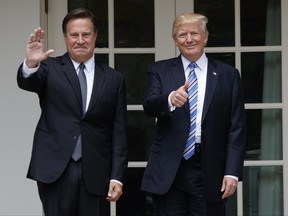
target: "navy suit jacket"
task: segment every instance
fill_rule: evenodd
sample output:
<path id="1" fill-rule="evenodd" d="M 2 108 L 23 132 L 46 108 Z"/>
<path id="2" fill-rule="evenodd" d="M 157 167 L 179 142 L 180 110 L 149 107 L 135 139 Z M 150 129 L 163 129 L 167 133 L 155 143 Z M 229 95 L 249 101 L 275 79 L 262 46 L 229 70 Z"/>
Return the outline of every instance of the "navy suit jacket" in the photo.
<path id="1" fill-rule="evenodd" d="M 124 173 L 127 166 L 127 150 L 126 123 L 127 113 L 125 80 L 122 74 L 113 69 L 100 64 L 96 60 L 93 88 L 89 106 L 84 116 L 82 113 L 82 103 L 80 86 L 76 71 L 70 58 L 67 53 L 62 56 L 54 58 L 50 57 L 41 63 L 38 71 L 27 78 L 22 78 L 22 65 L 19 67 L 17 79 L 18 85 L 22 89 L 38 93 L 41 110 L 41 115 L 35 131 L 31 159 L 27 177 L 45 183 L 50 183 L 55 181 L 60 177 L 67 165 L 70 159 L 75 147 L 77 139 L 80 133 L 82 138 L 82 173 L 87 189 L 94 194 L 103 196 L 107 195 L 110 179 L 115 179 L 123 182 Z"/>
<path id="2" fill-rule="evenodd" d="M 239 71 L 235 68 L 221 62 L 208 59 L 208 63 L 206 89 L 203 109 L 201 135 L 201 148 L 203 181 L 204 189 L 207 200 L 216 201 L 222 200 L 220 191 L 224 175 L 233 175 L 242 179 L 243 164 L 245 147 L 245 111 Z M 188 102 L 182 107 L 171 113 L 168 107 L 168 95 L 173 91 L 177 89 L 185 83 L 185 77 L 181 57 L 160 61 L 152 64 L 148 70 L 148 83 L 144 98 L 144 111 L 150 116 L 157 118 L 156 129 L 154 140 L 152 144 L 148 161 L 144 174 L 141 189 L 156 194 L 164 194 L 168 191 L 172 184 L 183 156 L 182 156 L 189 131 L 189 108 Z"/>

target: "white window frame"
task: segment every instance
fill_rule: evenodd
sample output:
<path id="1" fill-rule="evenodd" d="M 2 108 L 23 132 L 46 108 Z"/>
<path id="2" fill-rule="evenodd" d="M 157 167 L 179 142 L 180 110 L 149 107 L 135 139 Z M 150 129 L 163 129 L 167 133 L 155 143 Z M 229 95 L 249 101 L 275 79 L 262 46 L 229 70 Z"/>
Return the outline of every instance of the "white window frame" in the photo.
<path id="1" fill-rule="evenodd" d="M 240 0 L 235 0 L 235 47 L 206 48 L 207 52 L 231 52 L 235 53 L 236 62 L 236 66 L 241 72 L 241 52 L 270 51 L 281 51 L 282 55 L 282 103 L 248 104 L 245 105 L 246 109 L 271 109 L 276 108 L 282 109 L 283 137 L 283 160 L 251 161 L 245 161 L 245 166 L 283 166 L 283 177 L 284 215 L 288 215 L 288 186 L 284 183 L 288 182 L 288 103 L 288 87 L 287 83 L 288 79 L 288 0 L 281 0 L 281 18 L 282 22 L 281 26 L 282 32 L 281 36 L 282 40 L 281 46 L 241 47 L 240 38 Z M 193 11 L 193 0 L 155 0 L 155 48 L 114 48 L 113 28 L 114 24 L 113 5 L 113 0 L 108 0 L 109 22 L 109 48 L 99 48 L 95 49 L 95 53 L 108 53 L 109 57 L 109 65 L 114 68 L 114 53 L 155 53 L 155 60 L 170 58 L 179 54 L 178 50 L 175 46 L 171 34 L 172 24 L 176 15 L 182 12 Z M 63 37 L 61 29 L 62 20 L 67 11 L 67 1 L 49 0 L 48 12 L 49 16 L 45 13 L 45 0 L 41 0 L 41 23 L 46 31 L 47 40 L 45 45 L 49 48 L 55 48 L 54 56 L 63 54 L 66 50 L 65 45 L 62 39 Z M 237 201 L 237 210 L 239 216 L 243 216 L 243 186 L 241 181 L 238 186 Z M 146 161 L 138 162 L 129 161 L 128 167 L 144 168 L 146 165 Z M 128 110 L 143 110 L 142 104 L 137 105 L 128 105 Z M 112 202 L 111 209 L 111 216 L 116 215 L 116 204 Z M 50 16 L 51 12 L 54 14 Z"/>

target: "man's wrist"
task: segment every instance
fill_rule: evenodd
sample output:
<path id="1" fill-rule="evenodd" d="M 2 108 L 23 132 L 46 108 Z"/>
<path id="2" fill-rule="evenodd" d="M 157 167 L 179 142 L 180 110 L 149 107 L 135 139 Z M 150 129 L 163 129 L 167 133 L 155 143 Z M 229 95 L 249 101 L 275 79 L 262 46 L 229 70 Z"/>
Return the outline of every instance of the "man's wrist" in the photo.
<path id="1" fill-rule="evenodd" d="M 37 68 L 39 65 L 39 63 L 35 63 L 27 60 L 26 58 L 24 61 L 24 62 L 27 67 L 27 68 L 32 69 Z"/>
<path id="2" fill-rule="evenodd" d="M 22 72 L 22 73 L 25 78 L 29 77 L 29 76 L 37 71 L 40 65 L 39 65 L 35 68 L 29 68 L 26 63 L 26 58 L 23 63 Z"/>
<path id="3" fill-rule="evenodd" d="M 171 100 L 171 96 L 174 91 L 173 91 L 169 94 L 168 99 L 169 111 L 172 112 L 177 108 L 172 104 Z"/>
<path id="4" fill-rule="evenodd" d="M 229 175 L 225 175 L 225 177 L 229 177 L 235 179 L 238 183 L 239 178 L 237 176 Z"/>
<path id="5" fill-rule="evenodd" d="M 111 179 L 110 182 L 115 182 L 119 184 L 123 187 L 123 183 L 117 180 L 113 179 Z"/>

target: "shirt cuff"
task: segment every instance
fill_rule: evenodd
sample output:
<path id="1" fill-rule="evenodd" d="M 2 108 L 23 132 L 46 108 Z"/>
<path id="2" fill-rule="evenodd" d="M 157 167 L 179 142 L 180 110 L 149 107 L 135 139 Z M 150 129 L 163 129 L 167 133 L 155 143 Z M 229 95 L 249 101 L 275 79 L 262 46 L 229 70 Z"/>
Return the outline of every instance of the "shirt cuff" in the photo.
<path id="1" fill-rule="evenodd" d="M 122 181 L 121 183 L 120 181 L 113 179 L 111 179 L 110 182 L 115 182 L 119 184 L 123 187 Z"/>
<path id="2" fill-rule="evenodd" d="M 229 177 L 235 179 L 238 183 L 239 178 L 237 176 L 229 175 L 225 175 L 225 177 Z"/>
<path id="3" fill-rule="evenodd" d="M 176 107 L 172 105 L 170 98 L 171 100 L 171 96 L 174 91 L 173 91 L 169 94 L 168 99 L 169 111 L 172 112 L 176 109 Z"/>
<path id="4" fill-rule="evenodd" d="M 26 58 L 23 63 L 22 74 L 25 78 L 29 77 L 29 76 L 37 71 L 40 65 L 40 64 L 35 68 L 29 68 L 26 63 Z"/>

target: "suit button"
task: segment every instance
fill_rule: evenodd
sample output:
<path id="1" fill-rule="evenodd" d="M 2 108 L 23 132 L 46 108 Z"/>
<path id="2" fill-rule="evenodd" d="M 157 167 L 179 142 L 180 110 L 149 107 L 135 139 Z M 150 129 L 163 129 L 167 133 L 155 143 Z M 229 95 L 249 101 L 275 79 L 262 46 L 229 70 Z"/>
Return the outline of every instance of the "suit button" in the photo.
<path id="1" fill-rule="evenodd" d="M 77 140 L 77 136 L 74 136 L 73 139 L 76 140 Z"/>

